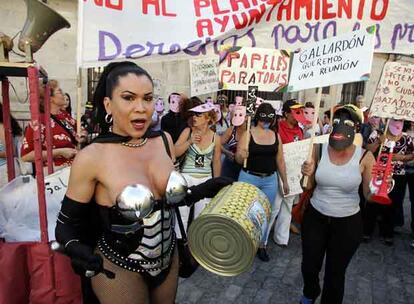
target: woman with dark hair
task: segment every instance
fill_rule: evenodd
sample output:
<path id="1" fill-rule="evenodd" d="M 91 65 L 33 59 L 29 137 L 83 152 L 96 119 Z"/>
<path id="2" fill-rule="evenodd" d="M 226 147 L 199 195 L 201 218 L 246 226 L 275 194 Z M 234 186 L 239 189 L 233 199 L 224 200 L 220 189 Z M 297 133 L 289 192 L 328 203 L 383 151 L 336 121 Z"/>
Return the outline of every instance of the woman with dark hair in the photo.
<path id="1" fill-rule="evenodd" d="M 370 200 L 369 184 L 371 180 L 372 167 L 375 161 L 371 152 L 364 153 L 362 148 L 353 144 L 357 126 L 362 122 L 363 116 L 361 110 L 352 105 L 346 105 L 337 109 L 333 116 L 333 129 L 329 138 L 329 144 L 323 144 L 320 149 L 315 149 L 314 160 L 303 163 L 302 170 L 303 175 L 309 177 L 307 189 L 315 188 L 309 205 L 305 211 L 302 226 L 302 274 L 304 282 L 303 295 L 300 304 L 314 304 L 321 291 L 319 283 L 319 274 L 325 257 L 325 273 L 322 293 L 321 304 L 341 304 L 343 299 L 346 269 L 360 243 L 362 236 L 362 221 L 359 203 L 360 199 L 358 191 L 362 181 L 364 195 L 367 201 Z"/>
<path id="2" fill-rule="evenodd" d="M 70 115 L 72 115 L 71 98 L 69 94 L 67 93 L 65 93 L 64 96 L 65 104 L 62 108 L 62 110 L 67 112 Z"/>
<path id="3" fill-rule="evenodd" d="M 280 136 L 273 131 L 269 129 L 276 115 L 272 106 L 268 103 L 263 103 L 257 108 L 254 120 L 254 125 L 250 131 L 250 140 L 248 150 L 246 150 L 246 136 L 241 136 L 237 146 L 236 160 L 241 164 L 247 158 L 247 166 L 240 171 L 239 181 L 249 183 L 257 187 L 265 193 L 271 205 L 272 209 L 271 219 L 267 226 L 267 230 L 262 237 L 260 246 L 258 252 L 258 257 L 265 262 L 269 262 L 269 257 L 266 251 L 267 242 L 271 227 L 276 217 L 275 200 L 278 189 L 278 173 L 283 183 L 283 194 L 289 194 L 289 189 L 287 180 L 285 164 L 283 156 L 283 150 Z"/>
<path id="4" fill-rule="evenodd" d="M 8 182 L 7 170 L 6 153 L 5 131 L 3 123 L 3 108 L 1 103 L 0 106 L 0 188 Z M 18 152 L 19 145 L 19 141 L 22 134 L 22 130 L 20 126 L 13 116 L 10 115 L 11 121 L 12 134 L 14 143 L 13 147 L 15 148 L 14 155 Z M 19 166 L 15 166 L 16 170 Z"/>
<path id="5" fill-rule="evenodd" d="M 71 165 L 72 162 L 77 152 L 76 148 L 78 141 L 76 130 L 76 123 L 69 113 L 61 110 L 66 104 L 63 93 L 57 81 L 55 80 L 49 80 L 50 96 L 50 122 L 52 137 L 52 147 L 53 161 L 55 169 L 66 166 Z M 31 122 L 27 127 L 25 131 L 21 152 L 22 160 L 28 162 L 35 162 L 34 149 L 34 131 Z M 45 161 L 47 157 L 45 118 L 45 114 L 42 113 L 40 118 L 41 126 L 42 157 Z M 43 84 L 39 84 L 40 106 L 41 113 L 44 112 L 44 104 L 45 88 Z"/>
<path id="6" fill-rule="evenodd" d="M 173 230 L 173 208 L 175 204 L 180 205 L 177 198 L 185 198 L 182 204 L 190 204 L 205 197 L 213 197 L 228 181 L 213 179 L 186 192 L 185 185 L 177 182 L 181 180 L 174 171 L 173 161 L 175 156 L 171 137 L 162 132 L 151 132 L 150 128 L 154 107 L 152 78 L 145 70 L 130 62 L 110 63 L 105 69 L 98 83 L 94 97 L 96 119 L 102 132 L 92 143 L 78 153 L 73 163 L 67 192 L 63 201 L 56 228 L 56 239 L 64 245 L 65 251 L 71 258 L 74 269 L 78 274 L 91 277 L 92 287 L 101 304 L 164 303 L 174 303 L 178 280 L 178 259 L 175 247 L 175 236 Z M 101 217 L 102 231 L 98 233 L 97 245 L 91 237 L 86 237 L 89 231 L 98 228 L 91 225 L 90 214 Z"/>

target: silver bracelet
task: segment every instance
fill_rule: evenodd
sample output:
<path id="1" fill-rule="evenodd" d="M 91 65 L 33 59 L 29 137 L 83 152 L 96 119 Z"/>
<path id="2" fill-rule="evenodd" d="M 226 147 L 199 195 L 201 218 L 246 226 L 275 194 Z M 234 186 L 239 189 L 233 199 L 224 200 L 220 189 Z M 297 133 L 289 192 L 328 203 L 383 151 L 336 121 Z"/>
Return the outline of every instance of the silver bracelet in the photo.
<path id="1" fill-rule="evenodd" d="M 79 239 L 71 239 L 73 240 L 69 240 L 64 246 L 65 250 L 69 244 L 73 242 L 80 242 Z"/>

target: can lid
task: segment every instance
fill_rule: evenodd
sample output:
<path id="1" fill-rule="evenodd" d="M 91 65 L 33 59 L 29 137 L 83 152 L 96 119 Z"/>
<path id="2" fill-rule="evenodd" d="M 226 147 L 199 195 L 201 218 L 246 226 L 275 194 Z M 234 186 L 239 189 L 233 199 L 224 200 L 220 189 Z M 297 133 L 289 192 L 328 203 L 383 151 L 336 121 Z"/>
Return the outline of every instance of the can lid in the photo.
<path id="1" fill-rule="evenodd" d="M 198 217 L 190 226 L 188 235 L 189 237 L 189 247 L 193 256 L 201 266 L 210 271 L 219 275 L 226 276 L 236 276 L 250 269 L 253 263 L 257 247 L 246 230 L 234 219 L 218 214 L 206 214 Z"/>

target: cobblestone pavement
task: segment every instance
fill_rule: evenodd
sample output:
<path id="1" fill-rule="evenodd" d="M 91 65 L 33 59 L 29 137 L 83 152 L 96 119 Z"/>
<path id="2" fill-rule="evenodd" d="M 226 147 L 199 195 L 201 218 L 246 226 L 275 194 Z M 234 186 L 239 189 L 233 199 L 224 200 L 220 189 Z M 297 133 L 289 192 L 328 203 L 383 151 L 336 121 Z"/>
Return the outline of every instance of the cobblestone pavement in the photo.
<path id="1" fill-rule="evenodd" d="M 256 258 L 252 269 L 248 272 L 235 277 L 220 277 L 205 270 L 200 267 L 192 277 L 184 280 L 180 279 L 176 303 L 180 304 L 229 303 L 245 304 L 243 303 L 266 303 L 297 304 L 301 295 L 302 287 L 302 280 L 300 268 L 301 260 L 301 245 L 299 236 L 293 234 L 288 248 L 280 248 L 270 241 L 269 252 L 272 261 L 264 263 Z M 347 270 L 344 304 L 414 304 L 414 249 L 410 248 L 411 238 L 408 216 L 409 214 L 408 201 L 405 202 L 406 225 L 399 234 L 395 236 L 395 243 L 393 247 L 386 246 L 376 237 L 368 244 L 362 243 Z"/>

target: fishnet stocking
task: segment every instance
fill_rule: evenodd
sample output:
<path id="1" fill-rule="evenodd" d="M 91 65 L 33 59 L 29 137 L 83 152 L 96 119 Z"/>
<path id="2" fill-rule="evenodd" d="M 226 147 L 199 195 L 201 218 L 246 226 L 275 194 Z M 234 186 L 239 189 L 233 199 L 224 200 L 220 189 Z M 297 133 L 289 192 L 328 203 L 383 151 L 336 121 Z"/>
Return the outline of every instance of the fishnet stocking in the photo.
<path id="1" fill-rule="evenodd" d="M 104 268 L 114 272 L 116 276 L 115 279 L 109 279 L 102 273 L 92 278 L 92 287 L 101 304 L 145 304 L 150 303 L 155 304 L 174 303 L 178 282 L 178 255 L 175 251 L 169 273 L 161 285 L 153 289 L 150 289 L 143 276 L 136 272 L 129 271 L 114 264 L 108 260 L 102 255 L 104 262 Z"/>

